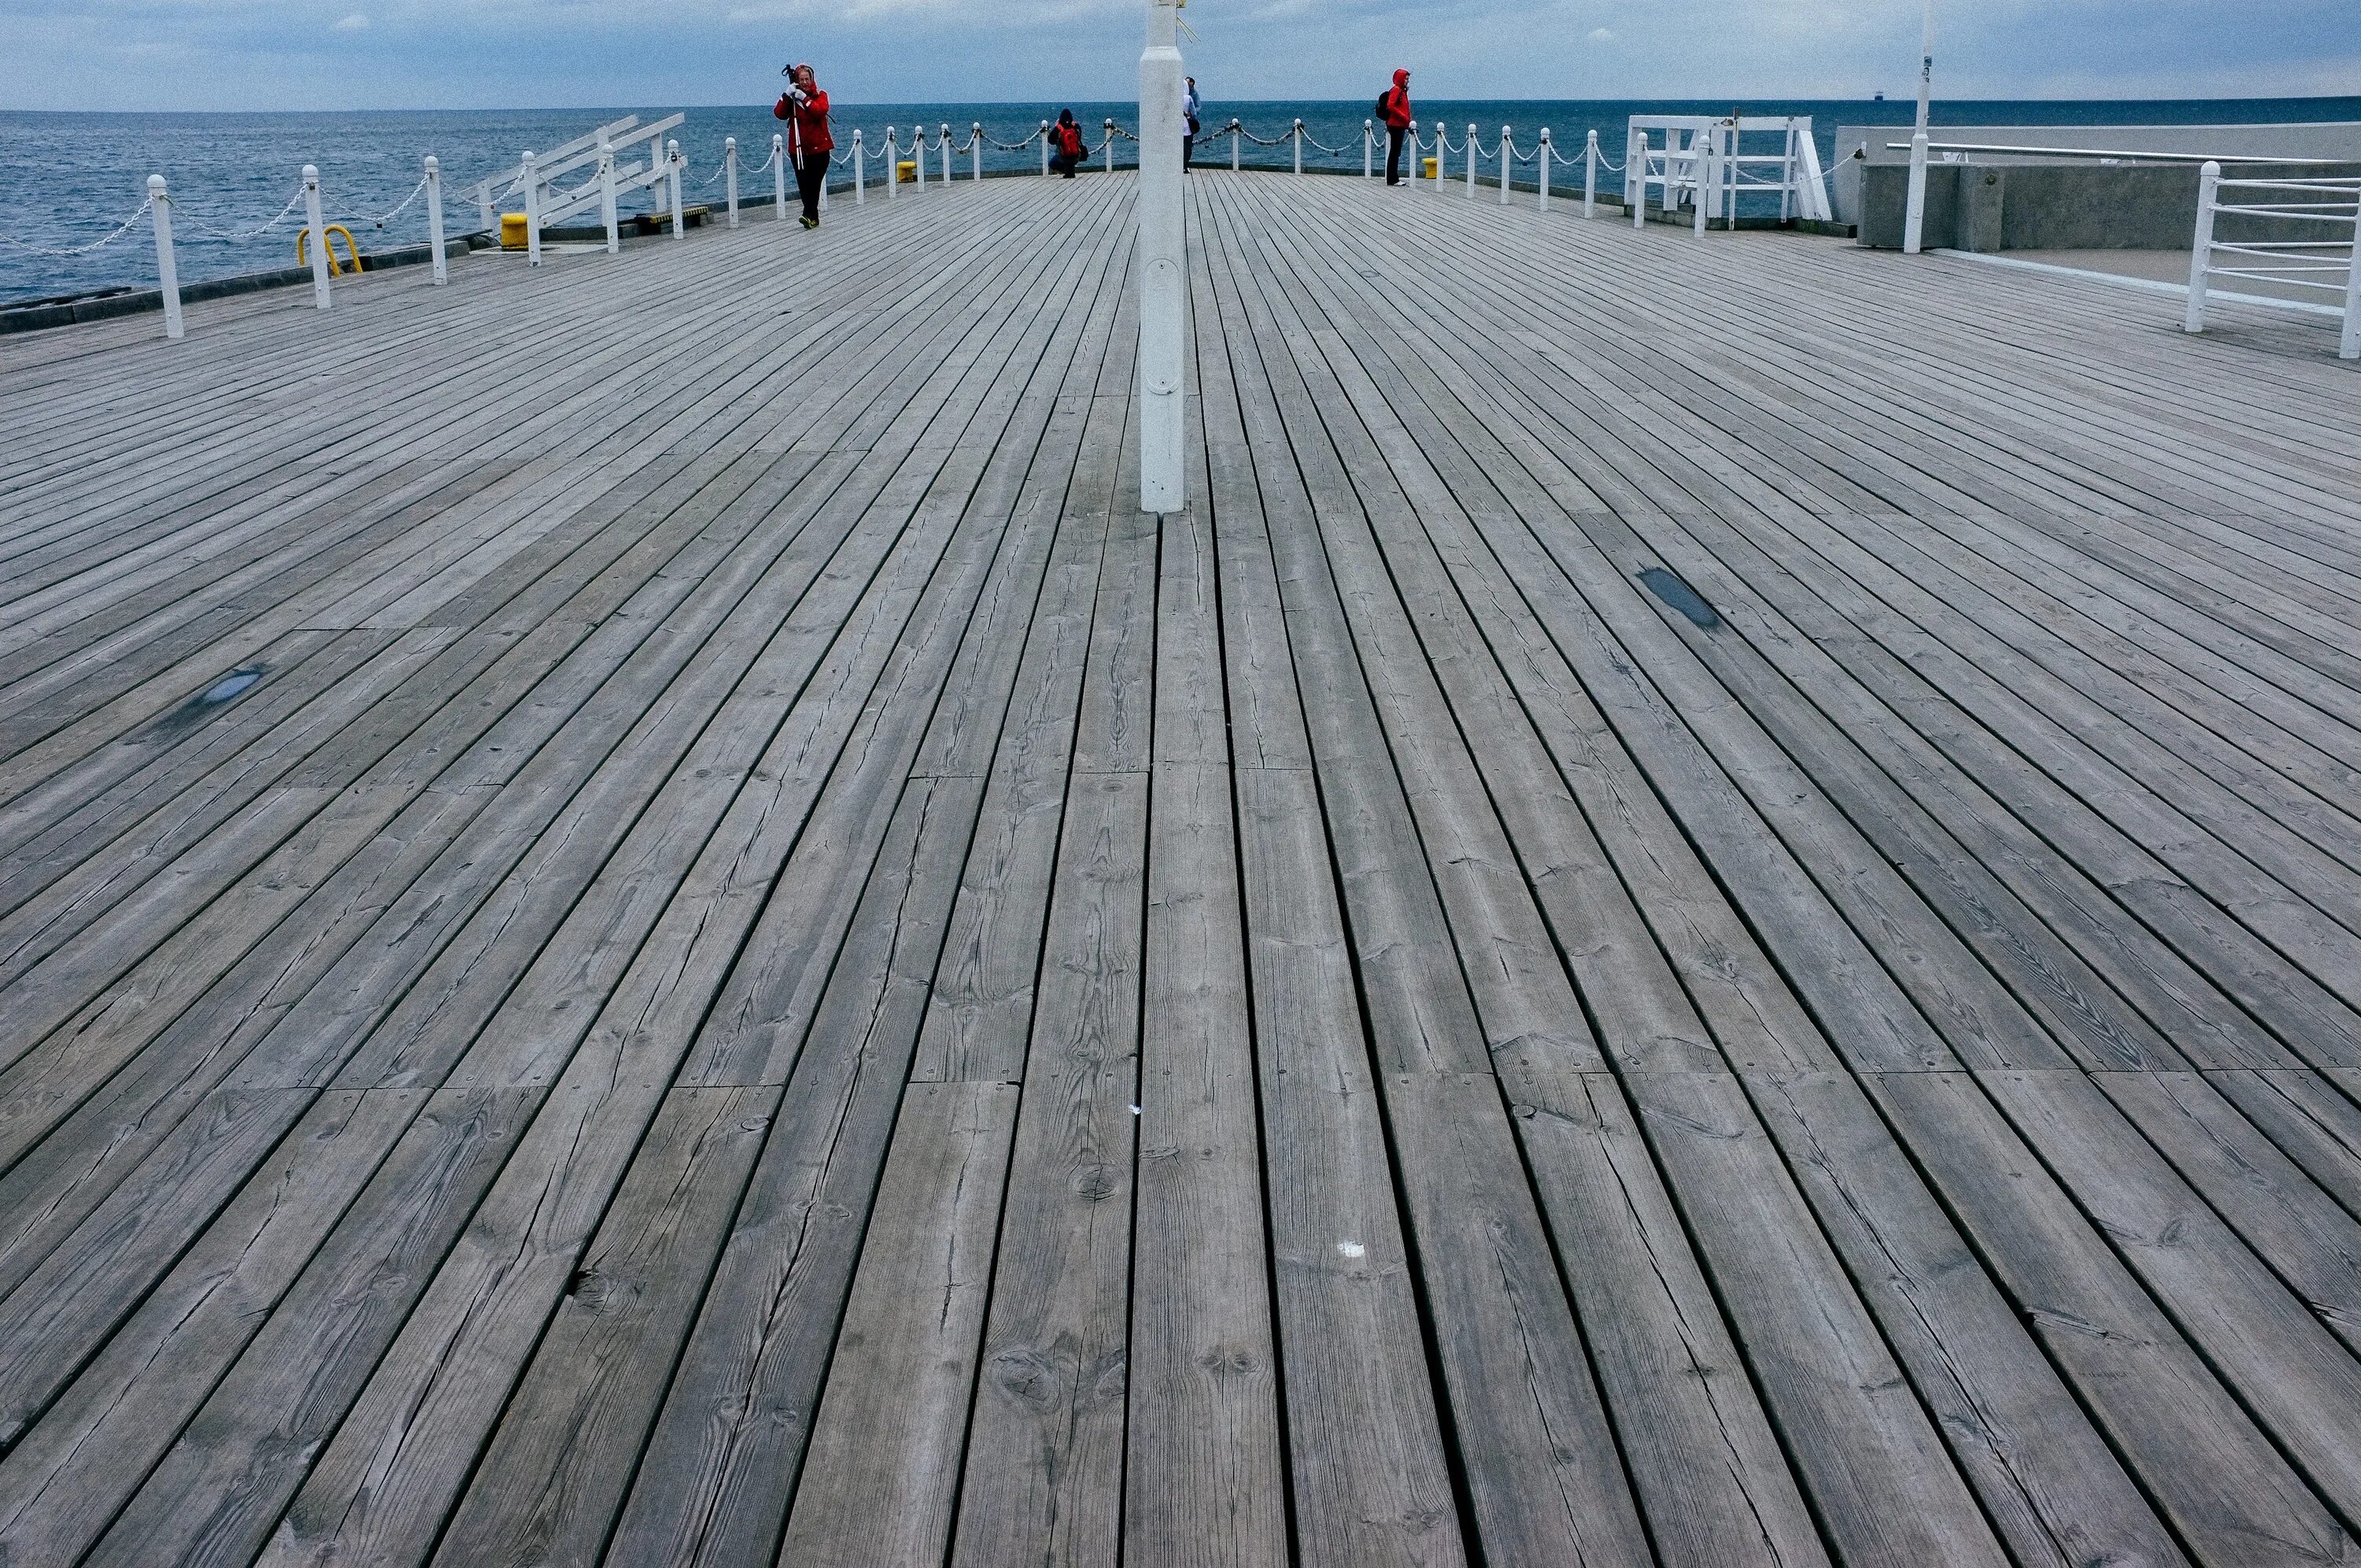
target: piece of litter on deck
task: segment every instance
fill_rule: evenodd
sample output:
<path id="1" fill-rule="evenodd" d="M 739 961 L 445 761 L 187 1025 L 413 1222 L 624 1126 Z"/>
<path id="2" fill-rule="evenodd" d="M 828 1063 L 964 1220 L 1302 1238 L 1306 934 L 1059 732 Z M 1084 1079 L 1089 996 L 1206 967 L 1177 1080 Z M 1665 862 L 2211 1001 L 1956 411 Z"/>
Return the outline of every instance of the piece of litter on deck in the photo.
<path id="1" fill-rule="evenodd" d="M 1362 1244 L 1351 1241 L 1340 1241 L 1337 1245 L 1338 1251 L 1345 1256 L 1350 1258 L 1357 1258 L 1364 1255 L 1366 1250 Z"/>
<path id="2" fill-rule="evenodd" d="M 1128 1107 L 1130 1113 L 1136 1116 L 1142 1114 L 1142 1107 L 1135 1102 Z"/>
<path id="3" fill-rule="evenodd" d="M 239 669 L 219 680 L 199 696 L 198 701 L 204 704 L 217 704 L 228 701 L 244 693 L 261 679 L 262 672 L 255 669 Z"/>

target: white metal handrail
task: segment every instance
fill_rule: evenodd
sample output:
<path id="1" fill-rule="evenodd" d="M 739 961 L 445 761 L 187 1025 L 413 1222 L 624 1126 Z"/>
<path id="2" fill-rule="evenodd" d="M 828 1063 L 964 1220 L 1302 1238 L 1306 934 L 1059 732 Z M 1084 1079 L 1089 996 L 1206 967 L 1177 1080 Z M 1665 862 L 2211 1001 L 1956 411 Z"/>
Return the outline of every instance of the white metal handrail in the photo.
<path id="1" fill-rule="evenodd" d="M 2202 332 L 2210 282 L 2218 277 L 2331 294 L 2341 302 L 2343 317 L 2338 353 L 2341 358 L 2361 358 L 2361 179 L 2224 179 L 2219 160 L 2208 160 L 2201 168 L 2184 331 Z M 2247 218 L 2261 224 L 2325 224 L 2343 227 L 2346 234 L 2318 238 L 2216 238 L 2216 218 L 2224 214 Z M 2220 200 L 2222 190 L 2294 192 L 2304 198 L 2328 196 L 2332 200 Z"/>

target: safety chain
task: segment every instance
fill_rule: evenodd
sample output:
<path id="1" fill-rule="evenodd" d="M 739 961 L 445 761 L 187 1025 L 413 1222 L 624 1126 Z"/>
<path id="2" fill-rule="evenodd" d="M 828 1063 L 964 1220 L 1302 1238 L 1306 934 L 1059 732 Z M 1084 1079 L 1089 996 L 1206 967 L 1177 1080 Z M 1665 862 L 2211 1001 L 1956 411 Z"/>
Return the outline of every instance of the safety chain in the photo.
<path id="1" fill-rule="evenodd" d="M 84 245 L 64 248 L 52 248 L 35 245 L 0 234 L 0 243 L 38 256 L 61 258 L 91 253 L 112 244 L 151 211 L 156 200 L 151 196 L 144 201 L 133 214 L 103 238 Z"/>
<path id="2" fill-rule="evenodd" d="M 300 185 L 278 213 L 259 225 L 242 230 L 223 230 L 214 228 L 192 214 L 185 216 L 192 233 L 197 237 L 230 242 L 238 242 L 257 237 L 273 228 L 293 212 L 304 196 Z M 176 201 L 172 203 L 177 209 L 180 203 Z"/>
<path id="3" fill-rule="evenodd" d="M 396 206 L 376 218 L 363 218 L 355 220 L 380 230 L 390 222 L 411 205 L 426 189 L 427 180 L 423 175 L 412 189 Z"/>

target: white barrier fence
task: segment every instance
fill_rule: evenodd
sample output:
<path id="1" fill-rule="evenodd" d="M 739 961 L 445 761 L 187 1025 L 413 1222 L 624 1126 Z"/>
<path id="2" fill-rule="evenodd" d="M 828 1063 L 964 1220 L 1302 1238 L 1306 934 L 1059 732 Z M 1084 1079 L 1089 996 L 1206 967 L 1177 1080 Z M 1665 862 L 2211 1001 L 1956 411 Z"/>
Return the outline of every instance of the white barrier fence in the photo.
<path id="1" fill-rule="evenodd" d="M 2350 178 L 2291 179 L 2224 179 L 2219 162 L 2209 160 L 2202 166 L 2184 330 L 2202 333 L 2211 281 L 2219 278 L 2329 294 L 2341 313 L 2340 358 L 2361 358 L 2361 180 Z M 2249 220 L 2240 227 L 2290 236 L 2224 240 L 2217 236 L 2217 220 L 2224 216 Z"/>
<path id="2" fill-rule="evenodd" d="M 1778 192 L 1781 217 L 1824 215 L 1827 203 L 1808 118 L 1632 116 L 1624 163 L 1605 159 L 1594 130 L 1576 157 L 1561 154 L 1546 126 L 1524 148 L 1508 125 L 1488 147 L 1473 123 L 1455 139 L 1443 124 L 1406 127 L 1407 181 L 1438 192 L 1453 181 L 1453 159 L 1463 158 L 1464 192 L 1473 198 L 1488 173 L 1504 207 L 1521 179 L 1530 178 L 1536 205 L 1546 212 L 1555 193 L 1554 169 L 1580 169 L 1584 216 L 1594 214 L 1602 173 L 1623 176 L 1625 202 L 1640 218 L 1651 186 L 1667 209 L 1686 203 L 1697 208 L 1699 233 L 1708 216 L 1734 214 L 1739 198 L 1750 192 Z M 644 189 L 676 238 L 686 234 L 682 179 L 687 165 L 670 132 L 686 122 L 678 112 L 649 125 L 626 115 L 458 190 L 461 200 L 476 206 L 482 230 L 497 235 L 511 197 L 522 208 L 525 258 L 533 266 L 543 259 L 544 232 L 596 207 L 609 254 L 620 250 L 618 199 Z M 1055 127 L 1046 121 L 1014 143 L 990 138 L 978 122 L 958 141 L 948 125 L 884 127 L 885 194 L 953 181 L 962 154 L 969 181 L 983 179 L 985 149 L 1019 154 L 1038 142 L 1040 175 L 1052 175 Z M 181 239 L 250 241 L 302 210 L 302 233 L 319 308 L 330 309 L 337 265 L 325 236 L 345 225 L 329 219 L 316 168 L 309 165 L 284 206 L 258 225 L 226 230 L 181 213 Z M 53 250 L 0 235 L 0 244 L 51 258 L 83 255 L 115 243 L 151 217 L 167 337 L 183 332 L 175 251 L 175 201 L 158 174 L 140 206 L 106 236 L 84 245 Z M 770 172 L 774 220 L 787 218 L 789 154 L 775 134 L 766 161 L 744 170 L 734 137 L 703 186 L 722 182 L 728 225 L 740 225 L 742 179 Z M 447 281 L 442 170 L 430 155 L 418 185 L 387 214 L 349 221 L 380 227 L 423 197 L 434 283 Z M 1354 149 L 1323 143 L 1297 118 L 1277 137 L 1257 137 L 1235 118 L 1208 134 L 1230 137 L 1230 168 L 1241 169 L 1243 144 L 1290 149 L 1291 168 L 1302 172 L 1307 150 L 1341 161 Z M 853 202 L 866 203 L 871 155 L 880 145 L 856 127 L 848 138 Z M 1116 143 L 1139 137 L 1107 118 L 1095 146 L 1084 141 L 1081 160 L 1115 171 Z M 1365 120 L 1361 148 L 1363 174 L 1374 179 L 1379 129 Z M 1749 150 L 1742 137 L 1760 133 L 1782 137 L 1778 151 Z M 823 181 L 817 197 L 825 209 L 830 193 Z"/>

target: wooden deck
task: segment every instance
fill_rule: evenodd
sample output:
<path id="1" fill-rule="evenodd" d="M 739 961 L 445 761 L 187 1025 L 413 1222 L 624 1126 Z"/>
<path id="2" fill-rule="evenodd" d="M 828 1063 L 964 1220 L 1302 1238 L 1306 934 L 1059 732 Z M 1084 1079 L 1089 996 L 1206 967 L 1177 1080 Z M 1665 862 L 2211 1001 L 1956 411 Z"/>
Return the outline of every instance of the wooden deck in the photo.
<path id="1" fill-rule="evenodd" d="M 1193 177 L 1192 510 L 1134 511 L 1128 178 L 996 181 L 595 258 L 361 280 L 324 318 L 298 293 L 194 309 L 183 345 L 133 320 L 0 350 L 0 1561 L 12 1563 L 1894 1564 L 2315 1563 L 2361 1556 L 2361 392 L 2319 322 L 2229 307 L 2195 340 L 2153 296 L 1784 235 L 1691 236 L 1338 180 Z"/>

